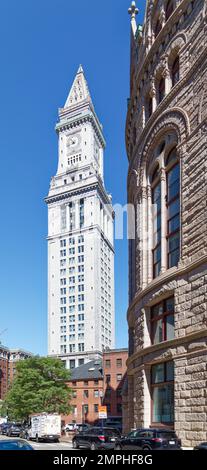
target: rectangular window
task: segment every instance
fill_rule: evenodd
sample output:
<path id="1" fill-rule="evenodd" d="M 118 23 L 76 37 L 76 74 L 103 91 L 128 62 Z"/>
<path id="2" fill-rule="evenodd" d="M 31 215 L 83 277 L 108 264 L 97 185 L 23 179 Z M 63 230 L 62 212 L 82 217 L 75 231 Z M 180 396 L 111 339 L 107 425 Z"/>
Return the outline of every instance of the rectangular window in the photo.
<path id="1" fill-rule="evenodd" d="M 106 376 L 106 383 L 110 383 L 111 379 L 111 375 L 107 374 L 106 374 L 105 378 Z"/>
<path id="2" fill-rule="evenodd" d="M 117 368 L 121 368 L 122 366 L 122 359 L 120 358 L 119 357 L 116 361 Z"/>
<path id="3" fill-rule="evenodd" d="M 70 369 L 74 369 L 75 367 L 75 360 L 70 360 Z M 75 391 L 74 393 L 76 393 Z M 73 396 L 74 398 L 74 395 Z"/>
<path id="4" fill-rule="evenodd" d="M 79 343 L 78 346 L 78 351 L 80 352 L 84 352 L 84 343 Z"/>
<path id="5" fill-rule="evenodd" d="M 75 204 L 72 202 L 70 202 L 69 205 L 69 228 L 71 232 L 74 228 L 75 230 Z"/>
<path id="6" fill-rule="evenodd" d="M 106 368 L 110 368 L 111 366 L 111 361 L 109 359 L 105 361 L 105 366 Z"/>
<path id="7" fill-rule="evenodd" d="M 180 191 L 180 168 L 178 162 L 168 171 L 167 176 L 167 199 L 168 221 L 167 239 L 168 247 L 168 268 L 172 267 L 177 265 L 179 260 L 180 254 L 180 199 L 179 195 Z"/>
<path id="8" fill-rule="evenodd" d="M 89 394 L 88 390 L 84 390 L 83 392 L 83 396 L 84 398 L 88 398 Z"/>
<path id="9" fill-rule="evenodd" d="M 174 299 L 173 297 L 164 300 L 151 308 L 151 338 L 152 344 L 156 344 L 165 341 L 170 340 L 174 338 Z"/>
<path id="10" fill-rule="evenodd" d="M 79 213 L 80 223 L 80 227 L 81 229 L 84 225 L 84 199 L 80 199 L 79 204 Z"/>
<path id="11" fill-rule="evenodd" d="M 122 374 L 117 374 L 117 382 L 120 382 L 122 379 Z"/>
<path id="12" fill-rule="evenodd" d="M 99 405 L 98 404 L 94 404 L 94 413 L 98 413 Z"/>
<path id="13" fill-rule="evenodd" d="M 151 371 L 151 384 L 152 406 L 152 423 L 156 423 L 171 424 L 174 422 L 174 364 L 172 360 L 168 362 L 162 363 L 152 366 Z"/>

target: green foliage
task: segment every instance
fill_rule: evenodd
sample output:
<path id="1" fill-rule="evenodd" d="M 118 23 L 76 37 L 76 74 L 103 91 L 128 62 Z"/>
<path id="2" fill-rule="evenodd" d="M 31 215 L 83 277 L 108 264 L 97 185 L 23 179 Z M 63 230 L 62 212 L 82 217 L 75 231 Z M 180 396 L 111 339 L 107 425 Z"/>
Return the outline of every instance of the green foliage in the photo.
<path id="1" fill-rule="evenodd" d="M 70 408 L 71 390 L 66 383 L 70 378 L 69 371 L 65 369 L 63 362 L 59 359 L 46 357 L 36 357 L 38 356 L 17 362 L 16 368 L 17 374 L 2 406 L 2 410 L 7 410 L 7 414 L 11 420 L 26 420 L 30 414 L 44 412 L 57 412 L 63 414 L 70 414 Z"/>

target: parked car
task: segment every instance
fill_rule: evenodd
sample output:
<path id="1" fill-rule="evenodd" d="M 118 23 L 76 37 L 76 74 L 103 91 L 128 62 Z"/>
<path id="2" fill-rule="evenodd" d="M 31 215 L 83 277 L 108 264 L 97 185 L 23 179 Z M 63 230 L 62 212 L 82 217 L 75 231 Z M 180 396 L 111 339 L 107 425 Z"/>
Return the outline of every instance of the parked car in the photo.
<path id="1" fill-rule="evenodd" d="M 1 424 L 0 429 L 0 431 L 2 435 L 6 435 L 7 431 L 7 429 L 14 423 L 8 422 Z"/>
<path id="2" fill-rule="evenodd" d="M 21 433 L 23 428 L 22 429 L 22 424 L 20 423 L 15 423 L 11 424 L 8 428 L 7 426 L 6 432 L 6 435 L 9 437 L 15 436 L 19 437 Z"/>
<path id="3" fill-rule="evenodd" d="M 120 432 L 121 434 L 122 430 L 122 418 L 120 417 L 115 417 L 111 416 L 103 420 L 100 420 L 102 419 L 97 420 L 97 424 L 95 423 L 96 426 L 101 427 L 109 427 L 118 429 Z"/>
<path id="4" fill-rule="evenodd" d="M 113 428 L 105 427 L 102 428 L 98 427 L 92 427 L 87 430 L 81 431 L 75 435 L 72 441 L 73 448 L 78 449 L 76 448 L 83 447 L 88 448 L 92 450 L 101 449 L 114 449 L 117 439 L 121 437 L 120 433 L 117 429 Z"/>
<path id="5" fill-rule="evenodd" d="M 74 423 L 69 423 L 64 426 L 64 431 L 68 432 L 71 431 L 75 431 L 76 429 L 76 424 Z"/>
<path id="6" fill-rule="evenodd" d="M 30 450 L 34 450 L 32 446 L 25 441 L 21 439 L 8 439 L 10 440 L 4 439 L 0 439 L 0 450 L 4 450 L 8 451 L 13 450 L 24 450 L 22 451 Z"/>
<path id="7" fill-rule="evenodd" d="M 85 423 L 75 423 L 74 428 L 75 431 L 80 432 L 89 430 L 92 427 L 89 424 Z"/>
<path id="8" fill-rule="evenodd" d="M 181 440 L 177 436 L 175 432 L 168 429 L 150 428 L 148 429 L 138 429 L 131 432 L 126 436 L 116 441 L 115 450 L 134 450 L 138 449 L 147 450 L 181 450 Z"/>
<path id="9" fill-rule="evenodd" d="M 193 450 L 206 450 L 207 452 L 207 442 L 202 442 L 193 448 L 195 449 Z"/>

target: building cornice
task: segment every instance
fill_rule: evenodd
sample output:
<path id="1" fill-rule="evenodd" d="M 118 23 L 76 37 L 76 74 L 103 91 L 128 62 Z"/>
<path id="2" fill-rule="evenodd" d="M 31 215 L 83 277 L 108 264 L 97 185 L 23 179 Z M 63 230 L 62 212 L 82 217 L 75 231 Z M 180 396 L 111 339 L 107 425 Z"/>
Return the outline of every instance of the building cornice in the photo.
<path id="1" fill-rule="evenodd" d="M 71 117 L 67 122 L 66 120 L 60 121 L 56 124 L 55 128 L 56 132 L 64 131 L 68 129 L 72 129 L 83 124 L 87 122 L 90 122 L 93 126 L 94 130 L 100 141 L 104 149 L 106 145 L 106 144 L 105 140 L 103 136 L 101 128 L 95 115 L 93 114 L 88 113 L 83 115 L 82 116 L 80 112 L 80 117 Z"/>
<path id="2" fill-rule="evenodd" d="M 77 189 L 69 190 L 52 195 L 48 195 L 44 200 L 45 200 L 46 204 L 49 204 L 57 202 L 62 200 L 63 201 L 67 199 L 73 198 L 75 196 L 82 195 L 85 193 L 91 192 L 96 190 L 104 201 L 105 204 L 112 207 L 111 201 L 103 186 L 100 181 L 81 187 L 79 186 Z"/>
<path id="3" fill-rule="evenodd" d="M 170 269 L 163 273 L 148 284 L 144 289 L 139 291 L 136 295 L 133 301 L 128 308 L 127 317 L 129 323 L 131 319 L 131 315 L 133 315 L 133 311 L 136 306 L 143 298 L 144 297 L 156 288 L 163 285 L 163 283 L 167 284 L 166 283 L 171 281 L 177 278 L 181 275 L 191 271 L 200 265 L 202 265 L 207 262 L 207 254 L 205 254 L 201 256 L 200 255 L 199 259 L 188 263 L 188 265 L 170 268 Z"/>
<path id="4" fill-rule="evenodd" d="M 207 328 L 202 328 L 204 329 L 189 334 L 178 338 L 174 338 L 173 340 L 167 341 L 146 347 L 146 348 L 141 349 L 129 357 L 127 361 L 127 365 L 128 367 L 133 364 L 133 362 L 139 358 L 158 351 L 170 349 L 191 342 L 194 340 L 205 338 L 205 336 L 207 340 Z M 174 358 L 181 357 L 186 355 L 198 353 L 198 351 L 207 351 L 207 346 L 201 348 L 197 348 L 190 352 L 186 351 L 172 356 Z M 149 361 L 144 361 L 143 357 L 143 363 L 151 365 L 153 363 L 160 362 L 160 358 Z M 133 368 L 133 372 L 129 368 L 128 371 L 134 373 L 136 370 L 136 368 Z M 169 361 L 169 355 L 164 359 Z"/>

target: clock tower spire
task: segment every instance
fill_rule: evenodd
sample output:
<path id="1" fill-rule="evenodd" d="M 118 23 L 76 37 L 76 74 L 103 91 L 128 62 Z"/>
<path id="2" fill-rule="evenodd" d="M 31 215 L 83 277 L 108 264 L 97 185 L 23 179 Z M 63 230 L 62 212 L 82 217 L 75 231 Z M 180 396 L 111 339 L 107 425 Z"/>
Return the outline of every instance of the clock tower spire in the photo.
<path id="1" fill-rule="evenodd" d="M 114 260 L 113 237 L 113 210 L 111 202 L 111 196 L 107 194 L 104 184 L 103 163 L 105 143 L 102 127 L 96 114 L 94 108 L 82 66 L 78 70 L 64 107 L 59 109 L 59 118 L 56 128 L 58 136 L 58 166 L 56 174 L 51 180 L 49 192 L 46 202 L 48 206 L 48 343 L 49 355 L 58 356 L 65 361 L 66 367 L 71 369 L 94 358 L 101 357 L 103 349 L 107 347 L 114 349 Z"/>

